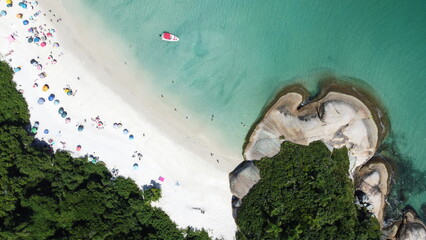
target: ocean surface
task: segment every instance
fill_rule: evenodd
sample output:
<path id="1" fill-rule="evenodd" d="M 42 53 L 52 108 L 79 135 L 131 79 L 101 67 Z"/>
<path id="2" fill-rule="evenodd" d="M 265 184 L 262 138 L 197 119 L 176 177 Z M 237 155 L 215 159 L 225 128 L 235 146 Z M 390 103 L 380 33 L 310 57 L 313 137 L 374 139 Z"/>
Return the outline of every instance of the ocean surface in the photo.
<path id="1" fill-rule="evenodd" d="M 392 132 L 387 141 L 395 145 L 401 170 L 390 200 L 398 208 L 410 204 L 421 214 L 421 204 L 426 204 L 426 0 L 399 1 L 345 1 L 333 0 L 311 1 L 300 0 L 252 1 L 221 0 L 207 1 L 172 0 L 164 1 L 142 0 L 97 0 L 85 1 L 79 0 L 91 15 L 98 16 L 104 26 L 116 34 L 124 44 L 130 46 L 141 67 L 153 76 L 155 86 L 171 104 L 178 103 L 191 111 L 190 116 L 205 122 L 205 128 L 220 132 L 224 143 L 240 151 L 248 130 L 263 108 L 284 85 L 301 81 L 310 91 L 315 92 L 319 75 L 326 72 L 359 79 L 380 98 L 390 114 Z M 164 30 L 180 36 L 181 41 L 177 43 L 162 42 L 159 36 Z"/>

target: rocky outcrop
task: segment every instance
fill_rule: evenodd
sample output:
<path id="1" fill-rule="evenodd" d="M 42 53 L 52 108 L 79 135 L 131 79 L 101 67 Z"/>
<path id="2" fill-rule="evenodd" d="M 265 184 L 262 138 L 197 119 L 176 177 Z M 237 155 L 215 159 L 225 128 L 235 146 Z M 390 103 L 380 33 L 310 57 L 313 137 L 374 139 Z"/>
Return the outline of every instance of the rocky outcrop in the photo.
<path id="1" fill-rule="evenodd" d="M 254 129 L 244 150 L 244 158 L 250 160 L 258 160 L 265 156 L 271 157 L 277 154 L 283 141 L 290 141 L 297 144 L 307 145 L 314 141 L 322 141 L 330 148 L 340 148 L 345 146 L 349 149 L 350 171 L 351 174 L 373 156 L 378 146 L 378 128 L 368 107 L 361 101 L 355 97 L 347 94 L 335 92 L 330 92 L 320 99 L 303 105 L 304 100 L 302 95 L 296 92 L 289 92 L 280 97 L 269 109 Z"/>
<path id="2" fill-rule="evenodd" d="M 392 240 L 426 240 L 426 227 L 424 223 L 418 218 L 414 210 L 409 209 L 404 215 L 401 220 L 396 222 L 390 227 L 386 231 L 387 239 Z"/>
<path id="3" fill-rule="evenodd" d="M 389 164 L 384 159 L 378 158 L 373 158 L 355 173 L 355 186 L 356 190 L 361 191 L 365 194 L 365 198 L 367 198 L 363 201 L 367 203 L 367 209 L 375 215 L 379 222 L 381 227 L 383 227 L 384 216 L 384 212 L 386 204 L 386 198 L 389 192 L 390 188 L 390 183 L 391 169 Z"/>
<path id="4" fill-rule="evenodd" d="M 230 184 L 231 191 L 233 195 L 232 203 L 233 211 L 233 215 L 235 219 L 236 213 L 238 208 L 241 204 L 242 199 L 249 191 L 260 179 L 260 173 L 259 169 L 255 166 L 253 161 L 244 161 L 236 167 L 236 169 L 229 174 Z"/>

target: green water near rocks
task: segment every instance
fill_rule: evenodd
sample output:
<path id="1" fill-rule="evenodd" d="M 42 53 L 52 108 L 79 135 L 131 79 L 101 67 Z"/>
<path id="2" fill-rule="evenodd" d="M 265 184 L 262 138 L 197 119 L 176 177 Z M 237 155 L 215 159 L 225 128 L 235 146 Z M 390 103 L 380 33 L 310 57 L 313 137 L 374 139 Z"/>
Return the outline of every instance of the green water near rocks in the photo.
<path id="1" fill-rule="evenodd" d="M 170 103 L 179 102 L 191 111 L 191 117 L 206 121 L 205 128 L 219 130 L 227 144 L 240 151 L 250 125 L 255 121 L 262 109 L 281 88 L 289 83 L 303 82 L 311 92 L 315 90 L 319 73 L 331 72 L 338 76 L 347 76 L 363 80 L 376 93 L 388 110 L 392 127 L 392 137 L 403 159 L 413 166 L 403 171 L 414 171 L 419 176 L 426 174 L 426 13 L 426 2 L 422 0 L 404 1 L 342 1 L 334 0 L 312 1 L 192 1 L 92 0 L 81 2 L 95 14 L 99 14 L 106 26 L 118 34 L 123 42 L 133 48 L 133 52 L 145 70 L 154 76 L 155 85 Z M 419 210 L 422 203 L 426 202 L 426 183 L 418 182 L 406 190 L 404 203 L 409 203 Z M 163 30 L 179 35 L 181 41 L 177 43 L 162 42 L 158 36 Z M 400 180 L 401 189 L 413 183 L 407 180 Z M 401 201 L 396 194 L 394 201 Z"/>

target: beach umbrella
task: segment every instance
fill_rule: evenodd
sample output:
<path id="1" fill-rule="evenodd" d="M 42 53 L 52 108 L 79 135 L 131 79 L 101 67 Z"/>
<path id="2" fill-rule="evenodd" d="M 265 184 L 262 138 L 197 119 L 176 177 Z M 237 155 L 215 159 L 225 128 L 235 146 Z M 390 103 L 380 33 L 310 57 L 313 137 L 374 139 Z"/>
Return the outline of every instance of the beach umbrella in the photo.
<path id="1" fill-rule="evenodd" d="M 46 35 L 46 36 L 51 37 L 53 36 L 49 31 Z"/>
<path id="2" fill-rule="evenodd" d="M 67 123 L 71 122 L 71 118 L 69 117 L 68 116 L 65 120 L 66 124 Z"/>
<path id="3" fill-rule="evenodd" d="M 45 47 L 46 46 L 46 42 L 42 42 L 40 45 L 41 47 Z"/>
<path id="4" fill-rule="evenodd" d="M 79 133 L 80 132 L 83 131 L 84 127 L 83 125 L 79 125 L 78 128 Z"/>
<path id="5" fill-rule="evenodd" d="M 14 5 L 11 3 L 6 5 L 8 7 L 12 7 Z"/>
<path id="6" fill-rule="evenodd" d="M 32 127 L 31 131 L 34 135 L 35 134 L 37 133 L 37 128 L 36 127 Z"/>
<path id="7" fill-rule="evenodd" d="M 117 124 L 118 129 L 121 129 L 122 128 L 122 124 L 120 123 Z"/>
<path id="8" fill-rule="evenodd" d="M 12 4 L 13 3 L 12 0 L 6 0 L 6 4 Z"/>
<path id="9" fill-rule="evenodd" d="M 45 84 L 42 89 L 45 93 L 48 89 L 49 91 L 49 85 Z"/>
<path id="10" fill-rule="evenodd" d="M 49 101 L 53 101 L 55 99 L 55 95 L 54 94 L 50 94 L 48 98 Z"/>
<path id="11" fill-rule="evenodd" d="M 55 42 L 53 45 L 53 47 L 59 47 L 60 46 L 59 43 Z"/>
<path id="12" fill-rule="evenodd" d="M 1 11 L 0 12 L 0 16 L 6 16 L 7 14 L 8 13 L 4 10 L 3 10 Z"/>
<path id="13" fill-rule="evenodd" d="M 27 4 L 23 2 L 20 2 L 18 5 L 25 9 L 27 8 Z"/>
<path id="14" fill-rule="evenodd" d="M 133 134 L 132 136 L 131 134 L 129 137 L 129 140 L 133 140 L 134 138 Z"/>
<path id="15" fill-rule="evenodd" d="M 38 128 L 39 126 L 39 122 L 37 120 L 34 124 L 34 127 Z"/>
<path id="16" fill-rule="evenodd" d="M 33 28 L 32 27 L 28 29 L 28 32 L 32 33 L 33 32 Z"/>
<path id="17" fill-rule="evenodd" d="M 46 128 L 44 131 L 44 134 L 48 134 L 49 132 L 48 128 L 47 130 Z"/>
<path id="18" fill-rule="evenodd" d="M 23 16 L 23 14 L 22 13 L 18 13 L 16 16 L 16 17 L 21 19 Z"/>
<path id="19" fill-rule="evenodd" d="M 80 151 L 81 149 L 81 145 L 78 145 L 76 148 L 77 151 Z"/>
<path id="20" fill-rule="evenodd" d="M 28 39 L 28 43 L 32 43 L 33 42 L 33 38 L 31 37 L 29 38 Z"/>
<path id="21" fill-rule="evenodd" d="M 38 104 L 42 105 L 45 101 L 45 99 L 41 97 L 40 97 L 37 102 Z"/>
<path id="22" fill-rule="evenodd" d="M 113 128 L 117 129 L 118 128 L 118 124 L 116 123 L 114 123 L 113 126 Z"/>
<path id="23" fill-rule="evenodd" d="M 70 96 L 72 95 L 72 90 L 68 90 L 70 91 L 67 91 L 67 95 Z"/>
<path id="24" fill-rule="evenodd" d="M 138 169 L 138 164 L 136 163 L 133 164 L 133 169 L 136 170 Z"/>
<path id="25" fill-rule="evenodd" d="M 54 102 L 55 105 L 58 105 L 60 102 L 57 98 Z"/>
<path id="26" fill-rule="evenodd" d="M 59 114 L 62 114 L 64 112 L 64 108 L 62 107 L 60 107 L 58 111 Z"/>
<path id="27" fill-rule="evenodd" d="M 162 182 L 164 182 L 165 178 L 161 176 L 159 176 L 158 180 Z"/>
<path id="28" fill-rule="evenodd" d="M 128 134 L 129 131 L 126 129 L 124 129 L 123 132 L 123 134 L 126 134 L 124 135 Z"/>
<path id="29" fill-rule="evenodd" d="M 23 23 L 24 25 L 28 25 L 29 23 L 29 21 L 28 20 L 24 20 Z"/>
<path id="30" fill-rule="evenodd" d="M 17 67 L 12 70 L 15 72 L 19 72 L 21 69 L 21 67 Z"/>
<path id="31" fill-rule="evenodd" d="M 64 111 L 64 112 L 61 113 L 61 117 L 64 118 L 66 118 L 67 114 L 68 113 Z"/>
<path id="32" fill-rule="evenodd" d="M 55 34 L 55 29 L 49 29 L 49 32 L 53 34 L 54 32 Z"/>
<path id="33" fill-rule="evenodd" d="M 36 43 L 40 41 L 40 38 L 39 37 L 35 37 L 34 39 L 34 43 L 35 41 Z"/>

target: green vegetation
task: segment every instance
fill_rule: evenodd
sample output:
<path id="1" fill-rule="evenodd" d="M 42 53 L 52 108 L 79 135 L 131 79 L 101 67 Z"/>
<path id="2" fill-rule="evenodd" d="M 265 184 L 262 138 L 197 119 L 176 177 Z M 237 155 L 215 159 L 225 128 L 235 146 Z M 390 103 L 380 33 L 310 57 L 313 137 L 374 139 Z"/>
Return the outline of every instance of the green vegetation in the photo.
<path id="1" fill-rule="evenodd" d="M 84 158 L 73 159 L 67 152 L 60 152 L 52 153 L 47 147 L 39 148 L 40 142 L 36 142 L 26 129 L 29 123 L 29 116 L 26 104 L 21 94 L 16 91 L 16 86 L 12 81 L 12 72 L 7 64 L 0 62 L 0 239 L 134 239 L 210 239 L 206 231 L 200 231 L 190 227 L 182 230 L 177 228 L 176 224 L 159 208 L 151 207 L 150 201 L 157 200 L 161 195 L 160 189 L 149 189 L 143 193 L 132 179 L 120 177 L 114 179 L 108 170 L 103 165 L 90 163 Z"/>
<path id="2" fill-rule="evenodd" d="M 367 212 L 365 208 L 359 208 L 354 203 L 354 187 L 348 176 L 349 163 L 347 149 L 336 149 L 331 153 L 322 142 L 314 142 L 307 146 L 298 145 L 288 142 L 284 142 L 279 153 L 271 158 L 264 158 L 255 164 L 260 170 L 261 179 L 242 200 L 242 204 L 238 211 L 238 215 L 236 221 L 238 226 L 237 239 L 380 239 L 381 234 L 378 221 Z"/>

